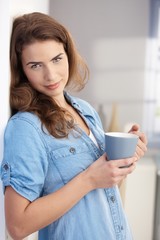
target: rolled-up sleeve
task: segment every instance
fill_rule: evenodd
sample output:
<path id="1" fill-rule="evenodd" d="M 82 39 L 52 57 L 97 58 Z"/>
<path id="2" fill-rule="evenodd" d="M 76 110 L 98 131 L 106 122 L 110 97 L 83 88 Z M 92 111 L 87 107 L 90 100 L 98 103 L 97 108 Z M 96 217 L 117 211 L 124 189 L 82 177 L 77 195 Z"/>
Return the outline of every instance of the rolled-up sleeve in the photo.
<path id="1" fill-rule="evenodd" d="M 3 183 L 4 191 L 6 186 L 10 186 L 17 192 L 21 195 L 26 198 L 30 201 L 32 201 L 41 196 L 43 189 L 44 182 L 48 167 L 48 156 L 46 148 L 40 132 L 38 128 L 31 123 L 23 119 L 15 118 L 17 119 L 10 120 L 6 128 L 4 138 L 4 154 L 2 163 L 1 168 L 1 178 Z"/>

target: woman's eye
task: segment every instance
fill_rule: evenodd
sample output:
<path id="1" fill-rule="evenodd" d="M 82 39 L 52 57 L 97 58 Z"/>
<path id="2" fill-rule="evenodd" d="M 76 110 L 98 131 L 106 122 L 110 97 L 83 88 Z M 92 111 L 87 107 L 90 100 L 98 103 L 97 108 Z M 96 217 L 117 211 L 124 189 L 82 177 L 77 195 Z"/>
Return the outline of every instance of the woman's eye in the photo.
<path id="1" fill-rule="evenodd" d="M 41 67 L 41 64 L 34 64 L 30 67 L 33 69 L 36 69 Z"/>
<path id="2" fill-rule="evenodd" d="M 54 59 L 53 58 L 53 62 L 55 62 L 55 63 L 60 61 L 62 58 L 63 57 L 58 57 Z"/>

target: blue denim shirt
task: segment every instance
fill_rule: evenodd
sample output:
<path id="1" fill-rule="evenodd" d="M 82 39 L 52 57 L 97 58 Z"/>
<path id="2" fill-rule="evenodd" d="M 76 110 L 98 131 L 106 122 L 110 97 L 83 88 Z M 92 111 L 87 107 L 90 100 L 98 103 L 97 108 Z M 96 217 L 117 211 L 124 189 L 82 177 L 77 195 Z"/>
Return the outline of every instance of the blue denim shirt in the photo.
<path id="1" fill-rule="evenodd" d="M 43 131 L 39 118 L 34 114 L 26 112 L 20 112 L 14 115 L 9 121 L 5 130 L 4 145 L 4 156 L 1 167 L 1 177 L 3 182 L 3 186 L 10 186 L 21 195 L 31 201 L 33 201 L 38 198 L 52 193 L 63 186 L 78 174 L 83 171 L 91 164 L 99 158 L 104 152 L 104 133 L 99 116 L 93 108 L 86 102 L 80 99 L 71 96 L 65 92 L 66 98 L 85 120 L 96 139 L 99 147 L 97 147 L 87 134 L 82 131 L 81 137 L 77 137 L 72 134 L 70 134 L 68 139 L 57 139 Z M 39 231 L 39 240 L 127 240 L 131 240 L 132 236 L 124 213 L 119 192 L 117 187 L 105 189 L 97 189 L 90 192 L 86 195 L 70 210 L 56 221 Z"/>

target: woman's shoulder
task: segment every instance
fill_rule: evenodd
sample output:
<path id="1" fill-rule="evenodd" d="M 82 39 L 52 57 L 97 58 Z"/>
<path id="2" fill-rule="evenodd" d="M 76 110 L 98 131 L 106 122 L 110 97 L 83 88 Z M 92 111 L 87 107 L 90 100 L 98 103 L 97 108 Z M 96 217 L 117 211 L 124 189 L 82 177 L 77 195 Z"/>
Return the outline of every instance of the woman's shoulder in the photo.
<path id="1" fill-rule="evenodd" d="M 14 129 L 18 131 L 21 131 L 25 132 L 31 130 L 29 131 L 33 131 L 33 129 L 40 131 L 41 131 L 41 125 L 42 125 L 40 120 L 36 114 L 28 112 L 18 112 L 11 117 L 9 119 L 6 126 L 6 130 L 10 130 L 9 129 L 13 131 Z"/>
<path id="2" fill-rule="evenodd" d="M 41 122 L 37 115 L 33 113 L 29 112 L 18 112 L 12 116 L 9 120 L 9 122 L 14 121 L 22 121 L 27 122 L 32 124 L 36 124 L 36 125 L 40 123 L 41 123 Z"/>
<path id="3" fill-rule="evenodd" d="M 13 138 L 16 139 L 20 138 L 21 139 L 23 138 L 27 140 L 28 139 L 35 141 L 37 141 L 37 139 L 39 139 L 38 141 L 43 142 L 44 145 L 47 146 L 45 141 L 44 138 L 45 133 L 42 127 L 42 124 L 40 120 L 36 114 L 28 112 L 18 112 L 9 119 L 7 124 L 5 128 L 4 134 L 4 138 L 8 140 L 9 139 Z"/>

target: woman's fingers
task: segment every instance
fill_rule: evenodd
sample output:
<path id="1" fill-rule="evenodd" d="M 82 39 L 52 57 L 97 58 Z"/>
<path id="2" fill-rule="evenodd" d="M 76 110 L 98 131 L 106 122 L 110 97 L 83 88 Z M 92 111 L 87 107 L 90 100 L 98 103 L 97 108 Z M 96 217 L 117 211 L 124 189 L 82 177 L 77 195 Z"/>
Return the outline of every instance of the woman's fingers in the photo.
<path id="1" fill-rule="evenodd" d="M 146 136 L 143 132 L 139 132 L 135 131 L 136 132 L 131 132 L 134 134 L 138 136 L 139 138 L 139 140 L 141 140 L 145 146 L 146 144 L 147 146 L 148 141 Z"/>
<path id="2" fill-rule="evenodd" d="M 111 164 L 118 168 L 126 167 L 130 166 L 137 161 L 137 157 L 135 156 L 131 158 L 121 159 L 115 160 L 111 160 L 109 161 L 110 163 Z"/>

